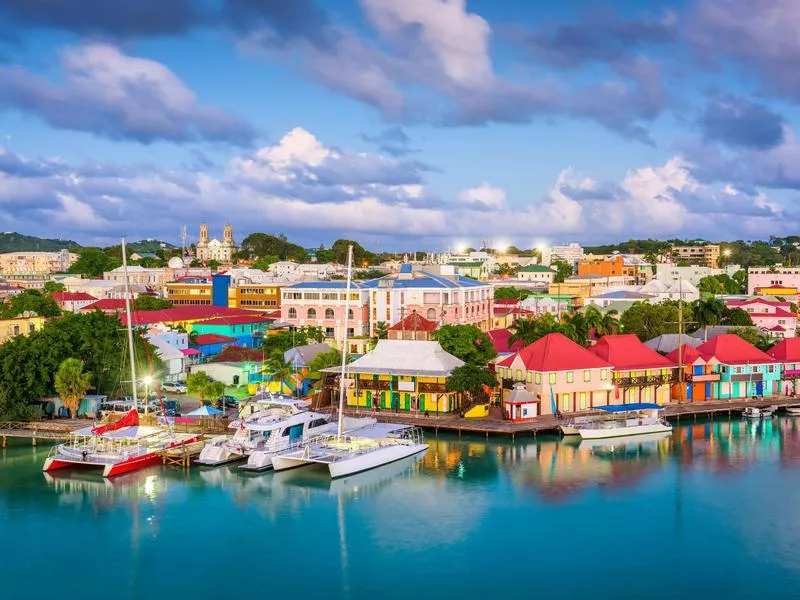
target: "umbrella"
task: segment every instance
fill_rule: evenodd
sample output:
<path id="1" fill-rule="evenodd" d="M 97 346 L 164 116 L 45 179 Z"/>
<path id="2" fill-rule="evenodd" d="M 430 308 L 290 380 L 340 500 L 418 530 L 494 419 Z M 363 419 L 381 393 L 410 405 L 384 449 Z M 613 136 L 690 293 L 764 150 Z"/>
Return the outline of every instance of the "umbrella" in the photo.
<path id="1" fill-rule="evenodd" d="M 187 416 L 214 416 L 218 415 L 222 413 L 222 411 L 208 405 L 203 405 L 198 408 L 190 412 Z"/>

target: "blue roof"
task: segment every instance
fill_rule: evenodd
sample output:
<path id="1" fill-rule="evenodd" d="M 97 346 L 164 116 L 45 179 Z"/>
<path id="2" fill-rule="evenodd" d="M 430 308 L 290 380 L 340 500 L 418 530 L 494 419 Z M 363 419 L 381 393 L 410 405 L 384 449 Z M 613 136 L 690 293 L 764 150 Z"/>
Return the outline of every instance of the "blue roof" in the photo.
<path id="1" fill-rule="evenodd" d="M 412 265 L 407 263 L 401 265 L 399 273 L 411 273 L 412 271 Z"/>
<path id="2" fill-rule="evenodd" d="M 610 299 L 646 299 L 651 297 L 650 295 L 644 294 L 638 292 L 630 291 L 624 291 L 620 290 L 618 291 L 608 292 L 595 296 L 595 298 Z"/>
<path id="3" fill-rule="evenodd" d="M 447 289 L 465 287 L 478 287 L 488 285 L 466 276 L 457 275 L 453 278 L 447 277 L 424 271 L 410 269 L 405 271 L 401 270 L 401 274 L 413 274 L 412 278 L 404 279 L 399 277 L 399 274 L 391 274 L 375 279 L 363 282 L 363 287 L 370 288 L 376 288 L 381 287 L 381 282 L 386 281 L 392 281 L 391 285 L 396 288 L 426 288 Z M 401 269 L 406 266 L 411 267 L 411 265 L 402 265 Z"/>
<path id="4" fill-rule="evenodd" d="M 284 289 L 299 289 L 344 289 L 348 286 L 345 280 L 336 280 L 334 281 L 326 281 L 300 282 L 286 286 Z M 359 289 L 366 286 L 361 282 L 351 282 L 351 287 L 354 289 Z"/>
<path id="5" fill-rule="evenodd" d="M 602 406 L 593 407 L 599 410 L 612 413 L 619 413 L 644 410 L 662 410 L 665 408 L 660 405 L 652 403 L 635 403 L 631 404 L 626 404 Z"/>

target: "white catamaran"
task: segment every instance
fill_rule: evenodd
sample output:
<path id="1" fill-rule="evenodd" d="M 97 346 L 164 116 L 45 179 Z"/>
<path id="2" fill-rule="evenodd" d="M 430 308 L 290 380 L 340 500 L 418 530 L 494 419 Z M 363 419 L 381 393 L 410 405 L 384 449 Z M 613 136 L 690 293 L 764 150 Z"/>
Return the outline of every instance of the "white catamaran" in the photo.
<path id="1" fill-rule="evenodd" d="M 333 479 L 369 470 L 419 454 L 427 450 L 429 446 L 423 442 L 422 432 L 419 428 L 387 423 L 376 423 L 347 432 L 344 419 L 344 404 L 348 342 L 347 331 L 347 318 L 345 320 L 339 388 L 339 403 L 338 424 L 336 433 L 301 442 L 290 449 L 272 457 L 272 465 L 276 472 L 312 464 L 326 464 Z M 352 245 L 348 251 L 348 264 L 344 314 L 349 315 L 350 292 L 352 280 Z"/>
<path id="2" fill-rule="evenodd" d="M 670 432 L 673 428 L 660 414 L 664 407 L 654 403 L 638 403 L 594 407 L 595 409 L 605 412 L 607 416 L 594 419 L 574 425 L 582 439 L 597 439 Z"/>
<path id="3" fill-rule="evenodd" d="M 103 468 L 103 477 L 110 477 L 163 462 L 159 451 L 192 443 L 201 439 L 202 434 L 179 434 L 165 427 L 139 426 L 137 383 L 134 349 L 125 238 L 121 245 L 125 284 L 125 302 L 128 348 L 132 381 L 132 409 L 116 422 L 101 426 L 84 428 L 71 433 L 67 442 L 53 447 L 43 466 L 45 472 L 70 467 L 86 467 Z"/>

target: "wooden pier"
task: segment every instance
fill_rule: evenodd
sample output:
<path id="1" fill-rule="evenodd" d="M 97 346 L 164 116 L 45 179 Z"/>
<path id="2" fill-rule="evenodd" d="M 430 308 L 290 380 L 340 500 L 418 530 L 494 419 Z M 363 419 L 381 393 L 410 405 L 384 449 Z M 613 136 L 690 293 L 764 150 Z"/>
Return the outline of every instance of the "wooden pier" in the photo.
<path id="1" fill-rule="evenodd" d="M 74 422 L 55 423 L 57 422 L 16 422 L 9 421 L 5 422 L 0 422 L 0 447 L 7 448 L 9 438 L 19 438 L 30 439 L 33 446 L 37 446 L 37 440 L 56 441 L 63 441 L 67 439 L 71 431 L 78 428 L 81 425 Z"/>
<path id="2" fill-rule="evenodd" d="M 515 423 L 499 417 L 477 418 L 464 418 L 457 415 L 427 416 L 417 414 L 399 413 L 384 410 L 376 412 L 358 412 L 346 411 L 346 415 L 361 417 L 370 416 L 375 418 L 380 422 L 389 422 L 420 427 L 436 433 L 443 432 L 489 436 L 494 435 L 507 436 L 513 439 L 518 436 L 535 436 L 543 433 L 548 434 L 559 433 L 560 423 L 570 420 L 574 416 L 601 415 L 601 411 L 589 411 L 577 413 L 559 421 L 555 416 L 546 415 L 532 421 Z M 726 400 L 699 402 L 674 403 L 665 406 L 664 415 L 667 419 L 675 423 L 722 415 L 731 416 L 740 414 L 746 406 L 762 408 L 769 406 L 784 408 L 788 406 L 800 406 L 800 398 L 789 397 L 757 399 L 759 400 Z"/>
<path id="3" fill-rule="evenodd" d="M 198 457 L 206 442 L 204 439 L 174 448 L 166 449 L 158 453 L 162 460 L 162 464 L 167 465 L 177 466 L 185 469 L 190 467 L 192 460 Z"/>

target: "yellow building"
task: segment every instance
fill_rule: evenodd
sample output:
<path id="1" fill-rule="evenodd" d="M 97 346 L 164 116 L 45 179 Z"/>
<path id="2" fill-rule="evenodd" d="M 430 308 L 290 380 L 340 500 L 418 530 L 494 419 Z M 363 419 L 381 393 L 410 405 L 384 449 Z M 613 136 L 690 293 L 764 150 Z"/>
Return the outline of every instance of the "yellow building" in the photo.
<path id="1" fill-rule="evenodd" d="M 34 331 L 40 330 L 43 326 L 46 320 L 44 317 L 36 316 L 31 317 L 20 317 L 9 319 L 4 319 L 0 320 L 0 345 L 19 335 L 26 335 Z"/>
<path id="2" fill-rule="evenodd" d="M 350 378 L 346 383 L 346 403 L 348 408 L 364 410 L 393 410 L 401 412 L 414 412 L 445 413 L 457 411 L 462 407 L 460 394 L 446 390 L 447 379 L 454 369 L 465 364 L 460 359 L 445 352 L 436 341 L 380 340 L 375 349 L 350 364 L 347 369 Z M 339 374 L 339 369 L 335 367 L 323 371 L 332 374 Z"/>
<path id="3" fill-rule="evenodd" d="M 70 266 L 78 260 L 79 256 L 66 250 L 52 252 L 16 252 L 0 254 L 0 274 L 9 279 L 32 279 L 43 278 L 50 274 L 66 272 Z"/>
<path id="4" fill-rule="evenodd" d="M 203 282 L 171 282 L 166 284 L 167 298 L 174 306 L 199 305 L 212 305 L 212 284 Z"/>
<path id="5" fill-rule="evenodd" d="M 274 285 L 250 284 L 243 285 L 229 288 L 228 292 L 229 302 L 229 307 L 234 308 L 258 309 L 267 310 L 278 310 L 280 307 L 281 291 L 281 287 Z"/>
<path id="6" fill-rule="evenodd" d="M 672 255 L 679 261 L 685 261 L 691 264 L 700 265 L 712 268 L 719 268 L 720 246 L 716 244 L 703 244 L 705 245 L 672 246 Z"/>

